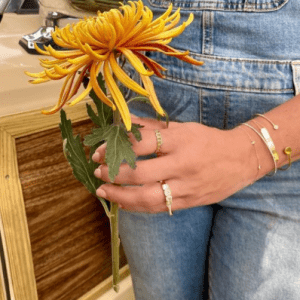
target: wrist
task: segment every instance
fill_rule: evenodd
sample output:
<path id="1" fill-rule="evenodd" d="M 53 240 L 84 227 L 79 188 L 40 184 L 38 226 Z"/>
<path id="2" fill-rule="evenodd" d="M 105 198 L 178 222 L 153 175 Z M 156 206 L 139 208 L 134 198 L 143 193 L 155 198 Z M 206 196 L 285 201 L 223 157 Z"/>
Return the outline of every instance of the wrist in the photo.
<path id="1" fill-rule="evenodd" d="M 278 169 L 288 162 L 288 157 L 284 151 L 286 147 L 285 142 L 285 133 L 282 127 L 280 131 L 280 126 L 276 123 L 274 123 L 264 115 L 259 115 L 259 116 L 243 124 L 248 127 L 249 135 L 252 130 L 252 135 L 256 135 L 256 138 L 258 138 L 259 143 L 255 143 L 257 144 L 258 157 L 260 155 L 262 163 L 261 166 L 261 170 L 259 178 L 264 176 L 271 172 L 275 175 Z"/>
<path id="2" fill-rule="evenodd" d="M 263 172 L 267 172 L 266 165 L 262 168 L 263 167 L 261 158 L 259 156 L 259 151 L 266 151 L 262 146 L 258 136 L 255 136 L 251 131 L 251 129 L 243 125 L 241 125 L 231 130 L 233 136 L 232 145 L 238 152 L 236 157 L 239 161 L 240 165 L 240 177 L 243 182 L 244 186 L 250 185 L 263 176 Z"/>
<path id="3" fill-rule="evenodd" d="M 260 129 L 252 122 L 250 121 L 246 123 L 249 127 L 244 124 L 240 125 L 234 129 L 237 133 L 240 137 L 240 148 L 243 155 L 243 159 L 245 163 L 244 170 L 248 175 L 250 185 L 267 174 L 273 171 L 275 167 L 274 160 L 266 144 L 263 140 L 260 135 Z"/>

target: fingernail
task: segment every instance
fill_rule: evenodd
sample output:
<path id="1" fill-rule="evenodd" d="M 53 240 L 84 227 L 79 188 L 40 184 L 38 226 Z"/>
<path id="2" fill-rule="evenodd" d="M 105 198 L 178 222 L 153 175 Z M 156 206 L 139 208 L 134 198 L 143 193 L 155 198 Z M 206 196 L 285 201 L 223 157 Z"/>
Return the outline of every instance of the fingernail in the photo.
<path id="1" fill-rule="evenodd" d="M 92 160 L 96 162 L 98 162 L 100 159 L 100 154 L 97 152 L 92 155 Z"/>
<path id="2" fill-rule="evenodd" d="M 95 168 L 94 175 L 99 178 L 101 177 L 101 171 L 98 167 L 96 170 Z"/>
<path id="3" fill-rule="evenodd" d="M 102 198 L 106 198 L 106 194 L 105 191 L 100 188 L 98 189 L 97 189 L 96 193 L 98 196 Z"/>

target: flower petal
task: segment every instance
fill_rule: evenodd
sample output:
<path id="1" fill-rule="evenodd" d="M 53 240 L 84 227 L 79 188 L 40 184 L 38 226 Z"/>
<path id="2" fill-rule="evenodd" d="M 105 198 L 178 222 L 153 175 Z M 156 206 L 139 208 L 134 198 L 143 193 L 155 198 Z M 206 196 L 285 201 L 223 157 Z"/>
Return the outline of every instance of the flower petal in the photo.
<path id="1" fill-rule="evenodd" d="M 50 54 L 50 55 L 54 57 L 54 58 L 61 59 L 69 58 L 79 56 L 85 54 L 80 50 L 72 50 L 60 51 L 53 49 L 51 45 L 45 47 L 46 49 Z"/>
<path id="2" fill-rule="evenodd" d="M 163 67 L 159 64 L 153 60 L 146 56 L 138 52 L 135 52 L 135 55 L 139 57 L 145 64 L 149 69 L 153 71 L 155 75 L 161 78 L 162 78 L 166 77 L 160 73 L 160 70 L 164 71 L 168 70 L 167 69 Z"/>
<path id="3" fill-rule="evenodd" d="M 144 89 L 137 83 L 128 76 L 122 69 L 118 64 L 113 53 L 109 55 L 109 61 L 113 72 L 120 82 L 122 82 L 124 86 L 126 86 L 130 89 L 141 95 L 147 96 L 149 95 L 147 91 Z"/>
<path id="4" fill-rule="evenodd" d="M 173 8 L 173 6 L 171 2 L 168 8 L 165 12 L 164 14 L 163 14 L 152 22 L 150 25 L 151 26 L 153 26 L 160 22 L 161 20 L 165 20 L 171 13 Z"/>
<path id="5" fill-rule="evenodd" d="M 109 67 L 108 61 L 104 61 L 104 75 L 105 81 L 108 87 L 117 107 L 126 128 L 129 132 L 131 129 L 131 119 L 129 110 L 126 102 L 118 86 L 114 80 L 110 72 Z"/>
<path id="6" fill-rule="evenodd" d="M 165 116 L 164 110 L 162 108 L 157 98 L 153 84 L 153 83 L 149 77 L 141 74 L 140 75 L 146 90 L 148 91 L 149 95 L 149 99 L 151 103 L 154 108 L 161 116 Z"/>
<path id="7" fill-rule="evenodd" d="M 50 71 L 46 69 L 45 68 L 45 72 L 48 77 L 53 80 L 59 80 L 65 77 L 67 75 L 62 75 L 53 73 Z"/>
<path id="8" fill-rule="evenodd" d="M 136 70 L 141 74 L 148 76 L 149 76 L 153 75 L 153 71 L 147 71 L 140 60 L 134 55 L 132 51 L 126 48 L 120 47 L 117 49 L 125 55 L 125 56 Z"/>
<path id="9" fill-rule="evenodd" d="M 70 90 L 70 88 L 74 79 L 74 75 L 73 74 L 68 76 L 67 77 L 64 82 L 63 87 L 62 87 L 59 99 L 57 103 L 53 108 L 48 111 L 44 110 L 42 110 L 42 114 L 48 115 L 53 114 L 60 110 L 62 108 L 66 101 L 66 96 L 64 97 L 65 93 L 66 95 L 65 90 L 68 83 L 69 83 L 69 86 L 67 90 Z M 71 82 L 69 82 L 70 80 L 72 78 Z M 66 92 L 69 93 L 69 91 Z"/>
<path id="10" fill-rule="evenodd" d="M 52 55 L 45 49 L 45 45 L 44 48 L 46 51 L 43 50 L 39 47 L 38 47 L 36 43 L 34 43 L 34 47 L 36 51 L 40 54 L 50 56 Z"/>
<path id="11" fill-rule="evenodd" d="M 91 80 L 88 85 L 84 91 L 70 103 L 69 102 L 69 106 L 72 106 L 83 100 L 86 96 L 87 97 L 92 89 L 92 85 Z"/>
<path id="12" fill-rule="evenodd" d="M 50 78 L 46 77 L 44 78 L 39 78 L 34 80 L 30 80 L 28 81 L 32 84 L 37 84 L 46 82 L 52 80 Z"/>
<path id="13" fill-rule="evenodd" d="M 92 84 L 93 89 L 96 94 L 100 99 L 102 101 L 107 105 L 111 107 L 112 107 L 113 110 L 116 110 L 116 108 L 114 104 L 105 94 L 99 86 L 97 79 L 97 76 L 102 65 L 102 62 L 98 63 L 96 63 L 94 62 L 91 68 L 91 71 L 90 80 Z"/>

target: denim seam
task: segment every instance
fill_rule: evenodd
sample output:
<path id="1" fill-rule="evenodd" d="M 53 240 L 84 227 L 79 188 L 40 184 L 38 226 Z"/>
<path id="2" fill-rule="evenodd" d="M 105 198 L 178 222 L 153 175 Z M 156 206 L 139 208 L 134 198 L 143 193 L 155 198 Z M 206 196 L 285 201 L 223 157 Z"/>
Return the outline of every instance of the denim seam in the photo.
<path id="1" fill-rule="evenodd" d="M 299 85 L 297 81 L 297 80 L 296 81 L 295 79 L 296 90 L 296 94 L 298 94 L 299 86 Z M 298 76 L 298 70 L 299 69 L 295 68 L 295 75 L 296 79 L 299 77 Z"/>
<path id="2" fill-rule="evenodd" d="M 243 10 L 241 2 L 237 4 L 233 2 L 228 2 L 226 3 L 218 1 L 219 2 L 209 1 L 205 1 L 204 3 L 200 0 L 201 1 L 193 1 L 192 4 L 198 6 L 202 4 L 211 4 L 217 6 L 221 7 L 197 7 L 191 6 L 185 7 L 186 3 L 181 1 L 172 1 L 174 7 L 180 6 L 181 10 L 199 10 L 197 11 L 205 10 L 226 11 L 235 12 L 233 11 L 240 12 L 258 12 L 256 13 L 263 12 L 269 12 L 276 11 L 280 9 L 290 1 L 288 0 L 279 0 L 267 3 L 251 3 L 245 2 Z M 150 4 L 155 7 L 161 7 L 161 8 L 170 6 L 171 0 L 165 1 L 161 1 L 155 4 L 153 0 L 149 0 Z M 225 6 L 230 6 L 230 8 L 225 8 Z M 255 8 L 259 6 L 262 8 Z"/>
<path id="3" fill-rule="evenodd" d="M 299 67 L 296 67 L 297 65 L 299 66 L 300 64 L 300 62 L 292 62 L 291 65 L 292 65 L 293 73 L 293 81 L 295 88 L 295 95 L 298 95 L 300 92 L 300 80 L 299 75 L 300 75 L 298 71 L 299 71 Z"/>
<path id="4" fill-rule="evenodd" d="M 201 83 L 197 82 L 174 77 L 166 75 L 165 74 L 165 79 L 167 79 L 183 84 L 187 83 L 188 84 L 203 88 L 219 89 L 231 91 L 249 92 L 266 93 L 285 93 L 294 92 L 294 90 L 292 89 L 266 89 L 246 88 L 230 86 L 217 85 Z"/>
<path id="5" fill-rule="evenodd" d="M 228 120 L 229 116 L 228 115 L 228 111 L 230 103 L 230 92 L 228 91 L 225 92 L 224 107 L 224 115 L 223 128 L 226 129 L 228 128 Z"/>
<path id="6" fill-rule="evenodd" d="M 266 60 L 260 59 L 234 58 L 217 56 L 209 55 L 203 55 L 198 53 L 192 52 L 190 52 L 191 57 L 192 56 L 201 58 L 202 57 L 203 59 L 207 58 L 207 59 L 223 61 L 239 62 L 243 63 L 244 62 L 254 63 L 261 64 L 280 64 L 285 65 L 283 64 L 290 65 L 292 61 L 288 60 Z"/>
<path id="7" fill-rule="evenodd" d="M 251 63 L 261 64 L 270 65 L 277 65 L 275 64 L 291 66 L 292 61 L 290 60 L 278 60 L 258 59 L 238 58 L 234 58 L 222 56 L 208 55 L 204 55 L 199 53 L 193 52 L 190 51 L 189 55 L 199 60 L 203 59 L 207 59 L 219 61 L 233 62 L 246 63 L 244 62 Z M 179 50 L 186 51 L 186 49 L 182 49 L 179 47 L 176 48 Z M 164 60 L 161 61 L 164 62 Z"/>
<path id="8" fill-rule="evenodd" d="M 208 269 L 208 296 L 209 300 L 212 300 L 213 299 L 212 288 L 211 286 L 212 282 L 212 271 L 211 267 L 213 258 L 213 252 L 211 246 L 209 249 L 208 266 L 209 266 Z"/>
<path id="9" fill-rule="evenodd" d="M 212 33 L 213 27 L 213 12 L 209 12 L 205 11 L 207 12 L 203 12 L 203 31 L 202 52 L 203 54 L 212 55 L 213 53 Z"/>
<path id="10" fill-rule="evenodd" d="M 203 25 L 202 31 L 203 35 L 202 40 L 202 53 L 205 54 L 206 52 L 205 53 L 206 41 L 206 21 L 207 17 L 206 16 L 206 12 L 203 12 L 202 27 Z"/>
<path id="11" fill-rule="evenodd" d="M 203 97 L 202 90 L 200 87 L 199 92 L 199 121 L 202 125 L 203 119 Z"/>

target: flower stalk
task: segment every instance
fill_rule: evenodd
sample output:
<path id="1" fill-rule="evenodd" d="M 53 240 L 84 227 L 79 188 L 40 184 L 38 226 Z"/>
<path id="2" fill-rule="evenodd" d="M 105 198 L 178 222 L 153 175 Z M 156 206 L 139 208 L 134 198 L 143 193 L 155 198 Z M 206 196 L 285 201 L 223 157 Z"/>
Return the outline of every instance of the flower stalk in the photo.
<path id="1" fill-rule="evenodd" d="M 116 203 L 111 203 L 110 225 L 111 229 L 111 237 L 112 257 L 112 266 L 113 284 L 113 288 L 115 292 L 118 292 L 119 290 L 120 275 L 119 274 L 119 249 L 120 243 L 118 225 L 118 204 Z"/>
<path id="2" fill-rule="evenodd" d="M 118 203 L 111 202 L 110 224 L 111 232 L 111 237 L 112 259 L 112 266 L 113 284 L 113 288 L 115 292 L 118 292 L 119 290 L 120 275 L 119 274 L 119 256 L 120 252 L 119 251 L 120 243 L 119 234 L 118 221 L 119 221 L 118 217 L 119 211 Z M 113 112 L 113 121 L 114 125 L 122 125 L 121 116 L 118 110 L 117 110 Z"/>

